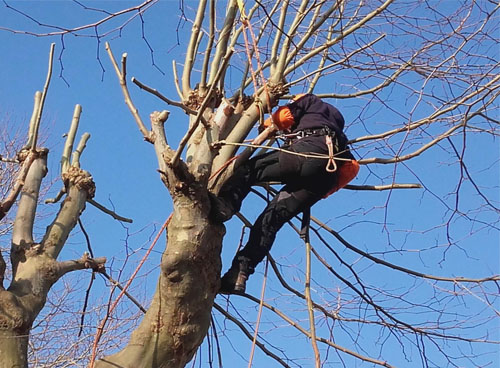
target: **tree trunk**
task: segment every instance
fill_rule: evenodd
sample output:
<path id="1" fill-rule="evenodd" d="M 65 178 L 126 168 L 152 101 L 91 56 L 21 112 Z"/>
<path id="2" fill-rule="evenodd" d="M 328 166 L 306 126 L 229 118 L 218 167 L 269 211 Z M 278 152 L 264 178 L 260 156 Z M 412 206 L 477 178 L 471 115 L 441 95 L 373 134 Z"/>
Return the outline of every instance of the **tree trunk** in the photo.
<path id="1" fill-rule="evenodd" d="M 17 299 L 9 291 L 0 291 L 0 367 L 5 368 L 18 368 L 27 367 L 27 354 L 29 327 L 25 326 L 25 317 L 22 309 L 19 304 Z"/>
<path id="2" fill-rule="evenodd" d="M 133 333 L 130 341 L 124 349 L 118 353 L 96 362 L 96 368 L 119 367 L 135 368 L 156 367 L 171 368 L 184 367 L 192 358 L 205 337 L 209 327 L 212 307 L 219 285 L 219 277 L 221 269 L 220 253 L 224 229 L 223 225 L 211 224 L 207 218 L 207 198 L 203 201 L 183 197 L 176 201 L 174 215 L 168 227 L 168 245 L 162 257 L 160 277 L 152 303 L 139 327 Z"/>

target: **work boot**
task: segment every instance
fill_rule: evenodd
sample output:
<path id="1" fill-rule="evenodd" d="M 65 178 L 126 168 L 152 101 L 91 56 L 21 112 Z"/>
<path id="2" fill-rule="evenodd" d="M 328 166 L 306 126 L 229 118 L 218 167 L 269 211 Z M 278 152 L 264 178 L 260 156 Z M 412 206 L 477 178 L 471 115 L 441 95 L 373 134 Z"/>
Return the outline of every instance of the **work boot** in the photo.
<path id="1" fill-rule="evenodd" d="M 209 192 L 209 196 L 211 204 L 211 209 L 210 216 L 214 221 L 222 223 L 227 221 L 233 216 L 234 212 L 232 207 L 229 202 Z"/>
<path id="2" fill-rule="evenodd" d="M 245 292 L 246 286 L 246 282 L 250 274 L 254 273 L 254 268 L 250 264 L 250 259 L 240 256 L 236 258 L 231 267 L 224 275 L 221 279 L 221 285 L 218 293 L 227 294 L 241 294 Z"/>

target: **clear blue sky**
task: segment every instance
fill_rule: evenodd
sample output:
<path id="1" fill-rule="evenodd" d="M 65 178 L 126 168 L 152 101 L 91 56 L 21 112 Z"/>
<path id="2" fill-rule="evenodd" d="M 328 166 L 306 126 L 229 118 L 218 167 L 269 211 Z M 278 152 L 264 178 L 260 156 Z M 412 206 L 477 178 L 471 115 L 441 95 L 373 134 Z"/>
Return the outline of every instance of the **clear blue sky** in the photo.
<path id="1" fill-rule="evenodd" d="M 171 208 L 170 199 L 156 171 L 157 165 L 152 147 L 144 142 L 125 104 L 117 80 L 102 44 L 91 37 L 37 37 L 0 31 L 0 122 L 14 129 L 26 129 L 32 109 L 34 91 L 42 89 L 45 80 L 50 42 L 56 42 L 56 62 L 44 112 L 42 133 L 51 151 L 47 181 L 57 180 L 60 154 L 75 104 L 83 105 L 80 132 L 89 132 L 91 137 L 81 161 L 83 168 L 91 172 L 97 185 L 96 200 L 123 215 L 135 219 L 133 224 L 124 226 L 89 206 L 82 218 L 97 256 L 107 256 L 114 271 L 119 269 L 127 253 L 139 250 L 129 263 L 133 265 L 141 257 L 155 231 L 169 215 Z M 468 182 L 460 192 L 460 209 L 468 212 L 472 220 L 456 216 L 449 234 L 458 245 L 443 250 L 447 243 L 445 223 L 450 215 L 444 204 L 454 208 L 454 197 L 449 195 L 456 186 L 459 170 L 450 157 L 441 153 L 450 147 L 432 149 L 406 167 L 399 165 L 397 180 L 404 183 L 422 180 L 427 189 L 378 193 L 342 191 L 314 207 L 313 213 L 360 248 L 384 259 L 426 273 L 444 276 L 483 277 L 499 273 L 498 213 L 481 211 L 482 201 Z M 156 88 L 170 98 L 178 100 L 172 81 L 171 60 L 183 61 L 183 43 L 191 25 L 180 20 L 179 1 L 163 1 L 144 15 L 146 40 L 142 36 L 141 23 L 136 19 L 121 32 L 106 38 L 118 59 L 123 51 L 128 53 L 128 75 Z M 477 324 L 489 313 L 479 294 L 476 299 L 468 296 L 464 305 L 458 307 L 449 295 L 464 292 L 458 285 L 440 284 L 407 278 L 396 272 L 373 264 L 346 250 L 329 238 L 330 242 L 346 261 L 355 267 L 372 287 L 371 292 L 383 301 L 385 296 L 376 287 L 396 293 L 400 288 L 408 290 L 409 300 L 415 292 L 415 301 L 431 300 L 434 290 L 450 290 L 440 295 L 435 307 L 450 307 L 450 314 L 444 314 L 442 319 L 452 323 L 468 315 L 478 315 Z M 475 135 L 468 138 L 466 161 L 479 185 L 499 207 L 498 140 Z M 102 14 L 82 11 L 76 3 L 53 1 L 13 1 L 8 3 L 43 23 L 70 28 L 97 20 Z M 406 361 L 400 344 L 393 341 L 380 348 L 389 333 L 376 331 L 366 325 L 357 338 L 368 346 L 365 354 L 393 357 L 391 364 L 401 367 L 418 367 L 423 365 L 412 343 L 405 345 Z M 287 276 L 300 275 L 305 264 L 302 242 L 288 229 L 282 229 L 272 253 L 282 265 Z M 145 122 L 152 110 L 169 109 L 172 113 L 167 123 L 167 135 L 175 143 L 186 129 L 185 114 L 165 105 L 155 97 L 142 92 L 130 84 L 132 96 Z M 283 335 L 279 322 L 266 315 L 262 327 L 271 341 L 289 349 L 289 357 L 312 357 L 310 345 L 304 338 L 294 339 L 296 333 L 288 329 Z M 0 3 L 0 27 L 41 32 L 45 30 Z M 350 127 L 348 131 L 351 138 L 365 134 L 358 118 L 361 100 L 332 101 L 343 112 Z M 392 94 L 390 104 L 392 111 L 376 106 L 363 124 L 374 125 L 399 118 L 394 111 L 407 109 L 406 101 L 400 101 Z M 248 357 L 250 343 L 245 340 L 232 340 L 239 348 L 233 350 L 222 336 L 225 367 L 245 366 L 239 356 Z M 141 287 L 135 291 L 145 300 L 154 290 L 157 264 L 164 246 L 163 239 L 151 257 L 147 269 L 153 271 L 142 278 Z M 224 268 L 227 268 L 240 236 L 241 224 L 235 219 L 229 223 L 223 251 Z M 381 184 L 394 167 L 372 166 L 373 174 L 365 168 L 354 184 Z M 470 361 L 492 367 L 499 365 L 498 347 L 473 347 L 481 356 Z M 67 259 L 79 257 L 87 249 L 82 234 L 76 230 L 62 256 Z M 283 298 L 284 307 L 303 311 L 304 307 L 280 295 L 276 286 L 270 285 L 267 296 Z M 111 11 L 137 3 L 130 1 L 104 2 L 96 1 L 91 4 Z M 315 280 L 329 282 L 330 299 L 343 284 L 320 272 Z M 259 200 L 250 200 L 243 209 L 250 219 L 255 218 L 262 204 Z M 250 283 L 250 292 L 258 296 L 264 267 L 260 266 Z M 400 316 L 409 320 L 424 321 L 423 308 L 416 306 Z M 257 353 L 254 367 L 274 367 L 273 362 Z M 437 358 L 429 366 L 443 366 L 434 346 L 428 344 L 429 356 Z M 339 329 L 337 340 L 349 349 L 352 340 Z M 250 320 L 255 320 L 256 308 L 241 306 Z M 489 327 L 491 340 L 499 340 L 498 329 Z M 312 367 L 312 360 L 298 360 L 298 366 Z M 492 307 L 498 311 L 500 305 L 492 290 Z M 498 47 L 487 50 L 493 58 L 499 56 Z M 186 10 L 197 5 L 196 1 L 184 1 Z M 362 317 L 359 310 L 352 306 L 352 317 Z M 37 226 L 38 234 L 43 233 L 46 219 Z M 61 184 L 56 182 L 48 195 L 56 193 Z M 465 351 L 451 350 L 454 355 L 468 355 Z M 330 262 L 345 271 L 330 255 Z M 218 297 L 217 301 L 225 306 L 225 298 Z M 464 359 L 463 367 L 473 366 Z M 8 244 L 8 239 L 2 239 L 1 246 Z M 336 362 L 335 352 L 328 355 Z M 239 301 L 237 297 L 231 297 L 231 302 Z M 322 325 L 320 333 L 328 333 Z M 402 301 L 400 308 L 409 307 Z M 57 205 L 46 211 L 56 211 Z M 388 232 L 382 226 L 386 220 Z M 229 329 L 236 328 L 227 322 Z"/>

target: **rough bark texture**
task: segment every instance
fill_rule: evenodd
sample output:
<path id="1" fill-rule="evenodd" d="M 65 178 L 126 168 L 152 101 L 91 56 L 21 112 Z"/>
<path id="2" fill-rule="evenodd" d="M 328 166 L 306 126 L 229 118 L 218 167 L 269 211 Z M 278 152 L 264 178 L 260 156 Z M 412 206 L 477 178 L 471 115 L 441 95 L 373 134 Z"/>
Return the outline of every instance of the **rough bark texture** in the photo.
<path id="1" fill-rule="evenodd" d="M 174 215 L 168 227 L 168 245 L 162 257 L 161 274 L 152 303 L 139 327 L 135 330 L 126 348 L 114 355 L 105 358 L 96 363 L 96 368 L 113 367 L 139 368 L 144 367 L 184 367 L 191 359 L 206 335 L 209 326 L 212 306 L 219 284 L 219 277 L 221 269 L 220 250 L 224 230 L 223 226 L 207 222 L 207 201 L 206 196 L 204 202 L 184 197 L 176 199 Z"/>
<path id="2" fill-rule="evenodd" d="M 5 368 L 19 368 L 27 366 L 27 354 L 29 329 L 30 325 L 26 319 L 24 311 L 17 298 L 11 293 L 7 291 L 0 291 L 0 367 Z"/>
<path id="3" fill-rule="evenodd" d="M 13 231 L 11 252 L 12 280 L 7 290 L 0 290 L 0 368 L 27 367 L 27 349 L 30 330 L 34 321 L 45 304 L 48 292 L 54 283 L 65 273 L 75 269 L 85 268 L 85 265 L 76 261 L 74 266 L 58 262 L 57 257 L 85 206 L 87 198 L 93 194 L 94 187 L 91 176 L 80 168 L 72 167 L 64 175 L 68 193 L 55 219 L 47 229 L 45 236 L 40 243 L 34 241 L 32 232 L 39 192 L 42 180 L 46 173 L 47 150 L 41 150 L 29 170 L 20 198 Z"/>

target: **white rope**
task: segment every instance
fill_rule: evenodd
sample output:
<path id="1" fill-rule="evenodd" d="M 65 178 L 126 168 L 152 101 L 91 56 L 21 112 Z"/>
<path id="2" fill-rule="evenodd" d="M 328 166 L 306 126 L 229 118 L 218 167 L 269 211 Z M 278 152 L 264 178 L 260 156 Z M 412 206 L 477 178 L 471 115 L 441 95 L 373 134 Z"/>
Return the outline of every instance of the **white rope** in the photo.
<path id="1" fill-rule="evenodd" d="M 247 147 L 260 148 L 269 149 L 284 152 L 288 154 L 296 155 L 301 157 L 312 158 L 320 158 L 327 159 L 335 161 L 351 161 L 350 159 L 338 157 L 334 156 L 339 155 L 346 151 L 346 150 L 338 152 L 332 155 L 328 154 L 324 154 L 312 152 L 306 153 L 300 152 L 296 152 L 276 147 L 246 143 L 227 142 L 223 140 L 215 143 L 215 145 L 227 145 Z"/>

